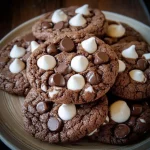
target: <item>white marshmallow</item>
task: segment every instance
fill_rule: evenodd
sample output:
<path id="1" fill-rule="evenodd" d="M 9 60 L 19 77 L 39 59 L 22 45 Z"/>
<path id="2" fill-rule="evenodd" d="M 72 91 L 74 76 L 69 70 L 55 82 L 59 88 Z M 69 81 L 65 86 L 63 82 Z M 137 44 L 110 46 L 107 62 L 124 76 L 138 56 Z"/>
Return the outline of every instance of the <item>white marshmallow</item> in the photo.
<path id="1" fill-rule="evenodd" d="M 103 124 L 104 125 L 109 122 L 109 117 L 107 116 Z"/>
<path id="2" fill-rule="evenodd" d="M 76 106 L 73 104 L 63 104 L 59 107 L 58 112 L 59 117 L 63 120 L 67 120 L 65 121 L 70 120 L 76 115 Z"/>
<path id="3" fill-rule="evenodd" d="M 82 72 L 86 70 L 88 66 L 89 63 L 87 58 L 85 56 L 79 55 L 77 56 L 75 56 L 71 61 L 71 67 L 74 71 L 78 72 Z"/>
<path id="4" fill-rule="evenodd" d="M 47 91 L 47 88 L 45 84 L 42 84 L 41 86 L 41 90 L 45 92 Z"/>
<path id="5" fill-rule="evenodd" d="M 119 25 L 115 24 L 111 24 L 110 26 L 109 24 L 107 31 L 107 35 L 111 37 L 116 38 L 122 37 L 125 33 L 125 29 L 120 23 Z"/>
<path id="6" fill-rule="evenodd" d="M 85 83 L 85 81 L 82 75 L 78 74 L 74 74 L 76 75 L 71 76 L 68 81 L 67 84 L 67 88 L 71 90 L 80 90 L 84 87 Z"/>
<path id="7" fill-rule="evenodd" d="M 120 60 L 118 60 L 119 65 L 119 69 L 118 72 L 123 72 L 126 68 L 126 66 L 124 62 Z"/>
<path id="8" fill-rule="evenodd" d="M 97 49 L 97 45 L 95 39 L 95 37 L 92 37 L 88 39 L 83 41 L 81 44 L 84 50 L 89 53 L 91 54 L 95 52 Z"/>
<path id="9" fill-rule="evenodd" d="M 53 96 L 59 93 L 59 91 L 63 88 L 59 87 L 52 87 L 54 88 L 50 91 L 49 92 L 49 97 L 51 98 L 55 97 Z"/>
<path id="10" fill-rule="evenodd" d="M 19 58 L 23 56 L 24 55 L 26 50 L 24 48 L 20 47 L 19 47 L 16 45 L 15 44 L 11 50 L 10 55 L 11 58 Z"/>
<path id="11" fill-rule="evenodd" d="M 88 4 L 86 4 L 80 7 L 75 10 L 75 13 L 86 15 L 90 15 L 90 12 L 88 6 L 89 8 Z"/>
<path id="12" fill-rule="evenodd" d="M 53 14 L 51 19 L 53 23 L 57 23 L 61 21 L 65 21 L 63 22 L 67 21 L 67 16 L 62 10 L 58 9 L 59 10 L 56 10 Z"/>
<path id="13" fill-rule="evenodd" d="M 135 81 L 140 82 L 144 82 L 145 83 L 147 79 L 146 78 L 143 72 L 143 71 L 136 69 L 131 71 L 130 70 L 129 74 L 131 78 Z"/>
<path id="14" fill-rule="evenodd" d="M 139 122 L 145 123 L 147 122 L 143 119 L 138 119 L 141 121 Z"/>
<path id="15" fill-rule="evenodd" d="M 87 21 L 86 20 L 81 14 L 77 14 L 77 15 L 73 17 L 69 20 L 69 24 L 72 26 L 81 26 L 85 25 Z"/>
<path id="16" fill-rule="evenodd" d="M 150 53 L 147 53 L 142 55 L 146 60 L 150 59 Z"/>
<path id="17" fill-rule="evenodd" d="M 36 42 L 36 41 L 32 41 L 30 47 L 31 45 L 31 52 L 35 51 L 35 50 L 41 45 Z"/>
<path id="18" fill-rule="evenodd" d="M 137 59 L 138 57 L 138 55 L 135 49 L 135 45 L 133 45 L 128 48 L 122 51 L 122 56 L 126 58 Z"/>
<path id="19" fill-rule="evenodd" d="M 110 115 L 112 120 L 118 123 L 121 123 L 127 121 L 130 116 L 130 109 L 125 101 L 119 100 L 115 102 L 110 106 Z"/>
<path id="20" fill-rule="evenodd" d="M 25 67 L 25 63 L 19 59 L 15 59 L 10 65 L 9 68 L 10 72 L 14 73 L 18 73 L 24 69 Z"/>
<path id="21" fill-rule="evenodd" d="M 86 92 L 93 93 L 94 91 L 92 86 L 87 87 L 84 91 Z"/>
<path id="22" fill-rule="evenodd" d="M 40 57 L 37 62 L 38 67 L 44 70 L 46 70 L 53 69 L 56 65 L 56 61 L 54 57 L 50 55 L 44 55 Z"/>
<path id="23" fill-rule="evenodd" d="M 95 130 L 88 134 L 88 136 L 91 136 L 98 131 L 96 128 Z"/>

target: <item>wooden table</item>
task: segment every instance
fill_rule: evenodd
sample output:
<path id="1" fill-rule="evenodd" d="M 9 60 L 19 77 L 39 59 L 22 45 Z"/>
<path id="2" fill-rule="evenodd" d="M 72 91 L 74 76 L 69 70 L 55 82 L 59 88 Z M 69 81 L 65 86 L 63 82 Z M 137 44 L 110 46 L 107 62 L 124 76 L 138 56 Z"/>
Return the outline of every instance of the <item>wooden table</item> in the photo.
<path id="1" fill-rule="evenodd" d="M 148 25 L 150 25 L 150 20 L 149 16 L 148 11 L 143 0 L 3 0 L 3 1 L 0 6 L 0 39 L 13 29 L 22 23 L 32 18 L 52 10 L 63 7 L 67 7 L 73 5 L 79 5 L 87 4 L 87 3 L 92 7 L 99 8 L 99 9 L 118 13 L 131 17 L 144 23 Z M 4 150 L 7 149 L 1 142 L 0 147 L 0 148 Z"/>

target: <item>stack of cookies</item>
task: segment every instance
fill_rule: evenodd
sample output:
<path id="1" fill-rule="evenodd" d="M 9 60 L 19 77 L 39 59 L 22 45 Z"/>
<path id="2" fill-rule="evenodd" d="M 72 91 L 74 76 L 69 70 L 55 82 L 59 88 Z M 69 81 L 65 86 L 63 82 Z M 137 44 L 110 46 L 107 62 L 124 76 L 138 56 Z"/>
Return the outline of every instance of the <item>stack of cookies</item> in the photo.
<path id="1" fill-rule="evenodd" d="M 34 24 L 32 28 L 32 32 L 20 37 L 16 37 L 13 41 L 0 50 L 0 88 L 5 91 L 14 94 L 26 96 L 22 109 L 24 126 L 26 131 L 36 138 L 51 143 L 56 143 L 73 142 L 81 139 L 85 137 L 90 140 L 98 141 L 103 143 L 123 145 L 137 142 L 145 136 L 150 130 L 150 104 L 148 98 L 150 98 L 150 48 L 138 32 L 125 24 L 106 20 L 104 15 L 100 10 L 90 8 L 87 4 L 80 7 L 75 6 L 61 9 L 50 12 L 41 17 L 39 21 Z"/>

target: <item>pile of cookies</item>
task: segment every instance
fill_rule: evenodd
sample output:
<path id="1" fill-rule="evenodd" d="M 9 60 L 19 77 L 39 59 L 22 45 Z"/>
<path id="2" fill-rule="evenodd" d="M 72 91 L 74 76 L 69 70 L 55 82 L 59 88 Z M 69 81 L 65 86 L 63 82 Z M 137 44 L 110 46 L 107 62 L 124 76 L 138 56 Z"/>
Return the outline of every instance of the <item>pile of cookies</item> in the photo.
<path id="1" fill-rule="evenodd" d="M 39 21 L 34 24 L 32 28 L 32 32 L 16 38 L 2 49 L 0 51 L 0 89 L 12 94 L 26 96 L 24 102 L 22 110 L 24 126 L 26 131 L 36 138 L 51 143 L 56 143 L 73 142 L 85 138 L 103 143 L 123 145 L 134 143 L 142 139 L 150 130 L 150 105 L 149 101 L 150 95 L 150 47 L 137 31 L 125 24 L 112 21 L 106 20 L 104 15 L 100 10 L 90 8 L 87 4 L 80 7 L 75 6 L 66 8 L 62 8 L 48 13 L 41 17 Z"/>

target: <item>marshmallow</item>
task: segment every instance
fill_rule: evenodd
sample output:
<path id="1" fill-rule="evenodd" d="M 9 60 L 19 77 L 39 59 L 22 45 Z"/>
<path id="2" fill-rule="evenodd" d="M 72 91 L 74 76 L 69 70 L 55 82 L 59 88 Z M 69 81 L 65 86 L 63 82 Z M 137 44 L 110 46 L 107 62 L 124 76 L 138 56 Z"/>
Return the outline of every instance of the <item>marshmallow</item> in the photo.
<path id="1" fill-rule="evenodd" d="M 53 69 L 56 65 L 56 61 L 54 57 L 50 55 L 44 55 L 40 57 L 37 62 L 38 67 L 44 70 L 46 70 Z"/>
<path id="2" fill-rule="evenodd" d="M 89 53 L 91 54 L 95 52 L 97 49 L 97 45 L 95 39 L 95 37 L 92 37 L 88 39 L 83 41 L 81 44 L 84 50 Z"/>
<path id="3" fill-rule="evenodd" d="M 144 82 L 145 83 L 147 79 L 146 78 L 144 75 L 143 71 L 136 69 L 131 71 L 130 70 L 129 74 L 131 78 L 135 81 L 140 82 Z"/>
<path id="4" fill-rule="evenodd" d="M 47 88 L 45 84 L 42 84 L 41 86 L 41 90 L 45 92 L 47 91 Z"/>
<path id="5" fill-rule="evenodd" d="M 137 59 L 138 57 L 138 55 L 135 49 L 135 45 L 133 45 L 128 48 L 122 51 L 122 56 L 126 58 Z"/>
<path id="6" fill-rule="evenodd" d="M 96 128 L 95 130 L 88 134 L 88 136 L 91 136 L 98 131 Z"/>
<path id="7" fill-rule="evenodd" d="M 119 69 L 118 72 L 123 72 L 126 68 L 126 66 L 124 62 L 120 60 L 118 60 L 119 65 Z"/>
<path id="8" fill-rule="evenodd" d="M 130 109 L 125 101 L 119 100 L 115 102 L 110 106 L 110 115 L 112 120 L 118 123 L 122 123 L 126 121 L 127 121 L 130 116 Z"/>
<path id="9" fill-rule="evenodd" d="M 107 31 L 107 35 L 111 37 L 116 38 L 122 37 L 125 33 L 125 29 L 120 23 L 119 25 L 115 24 L 111 24 L 110 26 L 109 24 Z"/>
<path id="10" fill-rule="evenodd" d="M 24 55 L 26 50 L 24 48 L 20 47 L 19 47 L 16 45 L 15 44 L 11 50 L 10 55 L 11 58 L 19 58 L 23 56 Z"/>
<path id="11" fill-rule="evenodd" d="M 138 119 L 141 121 L 139 122 L 145 123 L 147 122 L 143 119 Z"/>
<path id="12" fill-rule="evenodd" d="M 93 93 L 94 91 L 92 86 L 87 87 L 84 91 L 86 92 Z"/>
<path id="13" fill-rule="evenodd" d="M 35 41 L 32 41 L 31 44 L 31 52 L 35 51 L 40 45 Z"/>
<path id="14" fill-rule="evenodd" d="M 107 116 L 103 124 L 104 125 L 108 123 L 109 121 L 109 117 Z"/>
<path id="15" fill-rule="evenodd" d="M 68 81 L 67 86 L 68 89 L 73 90 L 80 90 L 84 87 L 85 83 L 85 81 L 82 75 L 78 74 L 74 74 L 76 75 L 71 76 Z"/>
<path id="16" fill-rule="evenodd" d="M 147 53 L 142 55 L 146 60 L 150 59 L 150 53 Z"/>
<path id="17" fill-rule="evenodd" d="M 90 12 L 88 6 L 89 8 L 88 4 L 86 4 L 80 7 L 75 10 L 75 13 L 86 15 L 90 15 Z"/>
<path id="18" fill-rule="evenodd" d="M 63 88 L 59 87 L 52 87 L 54 88 L 50 91 L 49 92 L 49 97 L 51 98 L 55 97 L 53 96 L 59 93 L 59 91 Z"/>
<path id="19" fill-rule="evenodd" d="M 71 67 L 74 71 L 78 72 L 82 72 L 86 70 L 88 66 L 89 63 L 87 58 L 85 56 L 79 55 L 77 56 L 75 56 L 71 61 Z"/>
<path id="20" fill-rule="evenodd" d="M 18 59 L 16 59 L 10 64 L 9 68 L 10 72 L 14 73 L 18 73 L 24 69 L 25 67 L 25 63 L 22 61 Z"/>
<path id="21" fill-rule="evenodd" d="M 62 104 L 59 108 L 58 110 L 58 114 L 61 119 L 67 121 L 67 120 L 71 120 L 76 114 L 76 108 L 74 104 Z"/>
<path id="22" fill-rule="evenodd" d="M 87 21 L 85 19 L 81 14 L 77 14 L 77 15 L 73 17 L 69 20 L 69 24 L 72 26 L 81 26 L 85 25 Z"/>
<path id="23" fill-rule="evenodd" d="M 56 10 L 53 14 L 51 19 L 53 23 L 57 23 L 61 21 L 65 21 L 63 22 L 67 21 L 67 16 L 62 10 L 58 9 L 59 10 Z"/>

